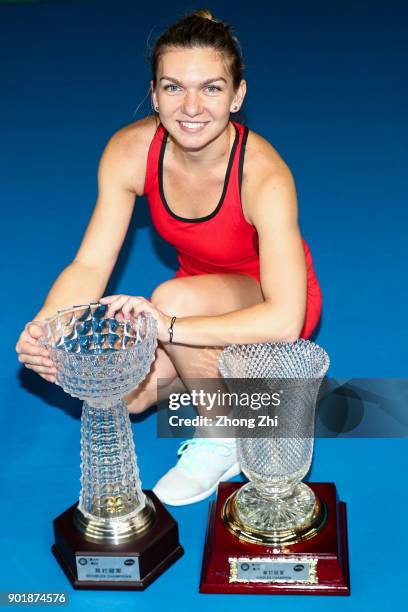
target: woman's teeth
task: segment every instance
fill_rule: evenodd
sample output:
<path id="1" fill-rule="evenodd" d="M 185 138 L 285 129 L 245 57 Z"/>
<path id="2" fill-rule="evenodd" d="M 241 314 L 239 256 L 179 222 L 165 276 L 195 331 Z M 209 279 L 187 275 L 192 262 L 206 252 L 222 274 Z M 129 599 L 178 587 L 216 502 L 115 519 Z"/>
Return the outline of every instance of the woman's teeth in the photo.
<path id="1" fill-rule="evenodd" d="M 195 122 L 180 122 L 180 125 L 184 128 L 188 130 L 197 131 L 201 130 L 206 124 L 206 122 L 201 123 Z"/>

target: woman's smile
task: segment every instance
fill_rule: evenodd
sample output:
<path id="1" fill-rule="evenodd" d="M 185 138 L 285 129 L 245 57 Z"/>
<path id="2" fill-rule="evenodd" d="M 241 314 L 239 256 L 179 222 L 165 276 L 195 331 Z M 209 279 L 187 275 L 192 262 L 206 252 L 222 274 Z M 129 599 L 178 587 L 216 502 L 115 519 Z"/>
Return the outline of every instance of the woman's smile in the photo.
<path id="1" fill-rule="evenodd" d="M 202 131 L 209 122 L 196 122 L 178 121 L 179 124 L 182 131 L 188 133 L 197 133 Z"/>

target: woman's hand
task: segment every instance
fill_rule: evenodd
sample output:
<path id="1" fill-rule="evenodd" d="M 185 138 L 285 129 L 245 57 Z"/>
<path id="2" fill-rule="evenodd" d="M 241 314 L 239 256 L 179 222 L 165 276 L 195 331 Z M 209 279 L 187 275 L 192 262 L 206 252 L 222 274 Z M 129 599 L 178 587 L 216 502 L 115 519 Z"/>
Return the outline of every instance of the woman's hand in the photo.
<path id="1" fill-rule="evenodd" d="M 169 336 L 168 329 L 171 322 L 171 318 L 160 311 L 152 305 L 150 301 L 143 297 L 123 295 L 116 295 L 112 296 L 105 296 L 98 301 L 102 304 L 109 306 L 105 314 L 108 317 L 115 317 L 119 320 L 129 319 L 135 317 L 142 312 L 151 314 L 156 319 L 158 326 L 158 340 L 165 342 L 169 342 Z"/>
<path id="2" fill-rule="evenodd" d="M 18 360 L 25 365 L 25 367 L 34 371 L 47 381 L 55 383 L 57 371 L 54 364 L 50 358 L 48 350 L 40 345 L 39 339 L 44 333 L 40 325 L 33 322 L 27 323 L 16 344 L 16 350 L 18 354 Z"/>

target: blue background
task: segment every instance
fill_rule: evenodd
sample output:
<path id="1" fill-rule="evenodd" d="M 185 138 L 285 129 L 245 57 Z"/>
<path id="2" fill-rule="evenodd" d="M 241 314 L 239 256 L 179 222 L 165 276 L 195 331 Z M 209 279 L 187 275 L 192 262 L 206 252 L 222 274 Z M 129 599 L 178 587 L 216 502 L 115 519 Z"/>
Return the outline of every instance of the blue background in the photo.
<path id="1" fill-rule="evenodd" d="M 116 0 L 0 5 L 1 103 L 0 171 L 2 227 L 3 346 L 1 356 L 2 411 L 1 415 L 0 590 L 68 591 L 72 610 L 87 610 L 97 607 L 146 610 L 159 604 L 169 611 L 192 606 L 202 611 L 220 607 L 287 610 L 313 609 L 382 610 L 405 594 L 406 536 L 406 439 L 317 439 L 310 481 L 334 481 L 348 508 L 352 597 L 344 598 L 276 596 L 207 596 L 197 594 L 208 502 L 170 510 L 178 522 L 185 556 L 144 592 L 74 592 L 51 554 L 52 519 L 77 500 L 79 489 L 79 429 L 80 403 L 19 366 L 13 347 L 24 324 L 35 315 L 56 275 L 73 259 L 95 202 L 97 164 L 107 140 L 117 129 L 149 113 L 147 44 L 186 11 L 200 7 L 194 3 L 156 1 L 145 6 L 135 2 Z M 405 377 L 406 367 L 406 250 L 407 78 L 406 5 L 402 2 L 252 2 L 233 1 L 209 4 L 215 15 L 233 24 L 243 46 L 248 87 L 245 109 L 245 123 L 270 141 L 288 163 L 297 181 L 302 232 L 311 248 L 324 296 L 324 313 L 317 340 L 331 356 L 330 375 L 341 377 Z M 140 200 L 109 290 L 149 296 L 156 285 L 172 275 L 176 262 L 174 252 L 152 232 L 145 199 Z M 179 440 L 157 439 L 154 412 L 134 420 L 133 427 L 144 488 L 149 488 L 174 462 Z"/>

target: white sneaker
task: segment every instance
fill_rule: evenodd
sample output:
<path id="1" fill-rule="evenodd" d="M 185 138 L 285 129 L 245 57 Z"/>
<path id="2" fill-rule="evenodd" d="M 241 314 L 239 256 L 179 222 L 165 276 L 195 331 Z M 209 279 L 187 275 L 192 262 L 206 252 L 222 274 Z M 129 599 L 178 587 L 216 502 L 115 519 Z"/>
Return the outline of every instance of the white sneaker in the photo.
<path id="1" fill-rule="evenodd" d="M 193 438 L 182 443 L 179 448 L 178 453 L 180 457 L 175 467 L 171 468 L 156 484 L 153 491 L 162 502 L 174 506 L 191 504 L 203 500 L 214 492 L 220 482 L 227 480 L 239 474 L 241 470 L 237 460 L 236 443 L 235 439 L 199 438 Z"/>

